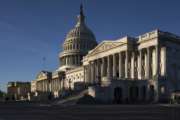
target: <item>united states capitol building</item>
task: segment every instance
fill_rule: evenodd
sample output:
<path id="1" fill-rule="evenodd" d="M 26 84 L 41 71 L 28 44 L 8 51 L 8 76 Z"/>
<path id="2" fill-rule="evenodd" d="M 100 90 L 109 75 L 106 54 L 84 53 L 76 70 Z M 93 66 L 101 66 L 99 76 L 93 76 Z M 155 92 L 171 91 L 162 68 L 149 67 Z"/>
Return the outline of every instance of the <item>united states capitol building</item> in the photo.
<path id="1" fill-rule="evenodd" d="M 36 79 L 31 82 L 31 91 L 42 97 L 51 94 L 55 99 L 63 95 L 64 91 L 79 91 L 82 89 L 86 89 L 88 94 L 98 100 L 109 102 L 115 101 L 119 102 L 130 101 L 149 101 L 153 102 L 162 101 L 169 101 L 172 97 L 172 95 L 177 93 L 180 89 L 180 37 L 168 32 L 164 32 L 159 30 L 155 30 L 136 37 L 125 36 L 116 40 L 104 40 L 100 43 L 97 43 L 95 36 L 92 31 L 88 28 L 86 24 L 82 6 L 81 5 L 80 12 L 77 18 L 77 23 L 72 30 L 68 33 L 62 46 L 64 50 L 59 53 L 60 66 L 54 72 L 46 71 L 42 71 L 38 73 Z"/>

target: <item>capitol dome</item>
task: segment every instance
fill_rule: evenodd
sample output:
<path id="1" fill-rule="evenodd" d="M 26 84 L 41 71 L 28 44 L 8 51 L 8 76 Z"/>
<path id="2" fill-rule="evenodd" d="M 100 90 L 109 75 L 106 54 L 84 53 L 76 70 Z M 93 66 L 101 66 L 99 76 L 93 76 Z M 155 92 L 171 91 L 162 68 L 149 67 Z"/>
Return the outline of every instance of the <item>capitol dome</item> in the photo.
<path id="1" fill-rule="evenodd" d="M 81 4 L 80 11 L 80 15 L 78 15 L 77 23 L 73 29 L 71 29 L 67 35 L 65 40 L 63 44 L 63 50 L 60 54 L 59 56 L 60 60 L 60 70 L 65 70 L 74 68 L 81 65 L 82 64 L 81 61 L 84 55 L 85 56 L 88 52 L 88 51 L 94 48 L 97 44 L 96 39 L 92 31 L 86 26 L 85 21 L 85 17 L 83 13 L 83 8 Z"/>

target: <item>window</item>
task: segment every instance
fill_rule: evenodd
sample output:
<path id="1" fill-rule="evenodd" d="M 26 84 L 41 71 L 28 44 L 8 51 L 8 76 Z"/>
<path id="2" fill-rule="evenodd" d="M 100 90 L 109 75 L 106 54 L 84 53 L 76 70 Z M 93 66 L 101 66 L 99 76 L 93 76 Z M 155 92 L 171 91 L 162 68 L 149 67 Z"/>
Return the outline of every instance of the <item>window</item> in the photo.
<path id="1" fill-rule="evenodd" d="M 160 89 L 161 94 L 165 94 L 165 86 L 161 86 Z"/>
<path id="2" fill-rule="evenodd" d="M 74 45 L 70 45 L 70 50 L 72 50 L 73 46 Z"/>
<path id="3" fill-rule="evenodd" d="M 77 44 L 77 49 L 79 49 L 79 44 Z"/>

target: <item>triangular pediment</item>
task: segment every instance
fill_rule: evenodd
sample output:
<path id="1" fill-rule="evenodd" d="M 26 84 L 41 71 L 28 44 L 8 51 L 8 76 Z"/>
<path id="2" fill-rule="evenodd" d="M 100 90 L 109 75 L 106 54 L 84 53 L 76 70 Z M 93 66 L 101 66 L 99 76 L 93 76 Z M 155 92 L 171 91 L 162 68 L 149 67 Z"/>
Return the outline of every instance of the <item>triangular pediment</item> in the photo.
<path id="1" fill-rule="evenodd" d="M 88 55 L 92 55 L 102 52 L 107 51 L 120 45 L 122 45 L 122 42 L 114 41 L 104 41 L 101 43 L 92 50 L 90 51 Z"/>
<path id="2" fill-rule="evenodd" d="M 46 71 L 41 71 L 41 73 L 40 71 L 36 77 L 36 79 L 46 79 L 48 75 L 48 72 Z"/>

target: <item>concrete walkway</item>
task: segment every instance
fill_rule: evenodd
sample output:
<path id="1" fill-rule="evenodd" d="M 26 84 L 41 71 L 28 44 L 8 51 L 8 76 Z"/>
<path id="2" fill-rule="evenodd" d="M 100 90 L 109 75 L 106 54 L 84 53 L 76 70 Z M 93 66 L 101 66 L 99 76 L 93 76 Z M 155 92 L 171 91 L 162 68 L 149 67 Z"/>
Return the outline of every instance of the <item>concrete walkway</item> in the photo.
<path id="1" fill-rule="evenodd" d="M 1 105 L 0 108 L 0 120 L 179 120 L 180 118 L 180 107 L 156 105 L 82 105 L 75 105 L 63 107 L 64 106 L 57 106 L 53 105 L 49 106 L 31 105 L 25 106 L 27 105 L 21 105 L 15 104 L 17 105 Z"/>

